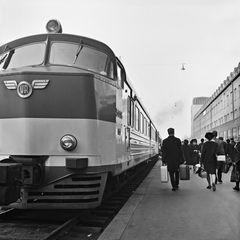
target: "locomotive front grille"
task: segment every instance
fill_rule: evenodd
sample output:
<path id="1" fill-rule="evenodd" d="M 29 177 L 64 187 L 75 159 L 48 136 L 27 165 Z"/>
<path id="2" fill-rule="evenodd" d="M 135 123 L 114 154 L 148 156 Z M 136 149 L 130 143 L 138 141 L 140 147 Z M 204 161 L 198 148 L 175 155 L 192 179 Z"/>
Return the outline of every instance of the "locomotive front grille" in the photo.
<path id="1" fill-rule="evenodd" d="M 32 189 L 27 192 L 27 208 L 77 208 L 81 209 L 88 208 L 93 208 L 99 206 L 101 202 L 103 195 L 107 177 L 107 173 L 101 173 L 97 174 L 89 174 L 73 175 L 40 189 Z"/>

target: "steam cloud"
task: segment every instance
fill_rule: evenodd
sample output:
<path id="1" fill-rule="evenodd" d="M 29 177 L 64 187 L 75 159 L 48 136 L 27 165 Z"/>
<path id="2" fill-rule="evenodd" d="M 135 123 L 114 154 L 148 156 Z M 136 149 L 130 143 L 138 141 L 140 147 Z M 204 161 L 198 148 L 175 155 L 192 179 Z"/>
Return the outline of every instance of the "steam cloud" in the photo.
<path id="1" fill-rule="evenodd" d="M 156 124 L 160 126 L 161 125 L 171 120 L 175 117 L 179 115 L 183 112 L 184 106 L 184 101 L 182 100 L 177 100 L 173 105 L 173 106 L 165 108 L 160 111 L 156 114 L 155 119 Z"/>

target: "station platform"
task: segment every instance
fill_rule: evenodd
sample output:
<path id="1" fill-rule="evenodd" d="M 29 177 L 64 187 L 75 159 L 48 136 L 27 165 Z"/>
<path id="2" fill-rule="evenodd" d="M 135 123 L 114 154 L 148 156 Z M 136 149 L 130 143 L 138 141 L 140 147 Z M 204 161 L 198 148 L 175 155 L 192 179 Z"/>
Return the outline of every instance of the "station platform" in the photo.
<path id="1" fill-rule="evenodd" d="M 140 240 L 226 240 L 240 240 L 240 192 L 233 191 L 234 183 L 230 183 L 230 172 L 227 174 L 223 174 L 223 184 L 216 184 L 217 188 L 216 192 L 206 189 L 207 185 L 206 179 L 202 179 L 191 171 L 191 180 L 185 181 L 180 181 L 179 191 L 172 192 L 170 183 L 160 183 L 160 167 L 161 161 L 158 161 L 148 176 L 134 193 L 101 235 L 97 240 L 131 240 L 135 239 Z"/>

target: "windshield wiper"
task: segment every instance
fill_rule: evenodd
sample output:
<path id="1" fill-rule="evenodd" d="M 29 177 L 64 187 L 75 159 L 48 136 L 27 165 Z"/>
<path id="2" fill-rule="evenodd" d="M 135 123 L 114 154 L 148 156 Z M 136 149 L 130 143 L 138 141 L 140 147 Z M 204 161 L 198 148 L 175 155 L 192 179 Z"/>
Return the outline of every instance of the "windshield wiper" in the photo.
<path id="1" fill-rule="evenodd" d="M 3 63 L 6 58 L 8 54 L 5 54 L 0 61 L 0 65 Z"/>
<path id="2" fill-rule="evenodd" d="M 79 55 L 83 48 L 83 41 L 81 40 L 79 44 L 79 46 L 75 55 L 74 62 L 73 60 L 73 64 L 75 64 L 77 60 Z"/>
<path id="3" fill-rule="evenodd" d="M 15 53 L 15 49 L 14 49 L 10 51 L 3 66 L 3 69 L 7 69 L 8 66 L 14 53 Z"/>

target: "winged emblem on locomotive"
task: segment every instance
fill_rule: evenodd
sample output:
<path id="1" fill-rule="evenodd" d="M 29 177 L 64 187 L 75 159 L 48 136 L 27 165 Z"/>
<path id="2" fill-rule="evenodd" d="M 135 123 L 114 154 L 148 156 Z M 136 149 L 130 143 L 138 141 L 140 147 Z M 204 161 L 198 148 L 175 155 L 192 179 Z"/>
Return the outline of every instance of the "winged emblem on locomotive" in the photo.
<path id="1" fill-rule="evenodd" d="M 22 82 L 17 83 L 17 81 L 13 80 L 6 80 L 8 81 L 4 81 L 4 83 L 7 89 L 12 90 L 18 89 L 17 90 L 18 95 L 22 98 L 26 98 L 30 96 L 31 96 L 33 89 L 45 89 L 49 82 L 49 80 L 33 80 L 31 85 L 30 83 L 25 81 L 20 81 Z"/>

